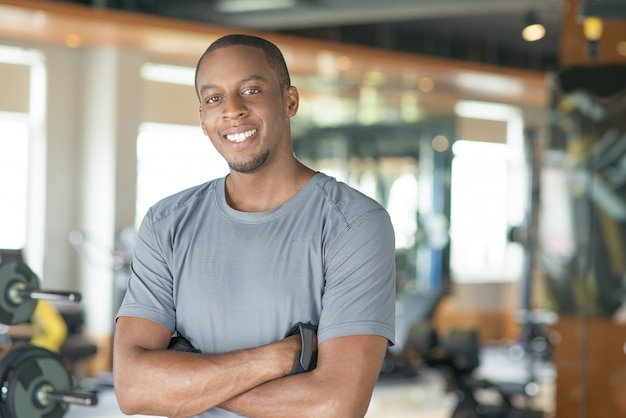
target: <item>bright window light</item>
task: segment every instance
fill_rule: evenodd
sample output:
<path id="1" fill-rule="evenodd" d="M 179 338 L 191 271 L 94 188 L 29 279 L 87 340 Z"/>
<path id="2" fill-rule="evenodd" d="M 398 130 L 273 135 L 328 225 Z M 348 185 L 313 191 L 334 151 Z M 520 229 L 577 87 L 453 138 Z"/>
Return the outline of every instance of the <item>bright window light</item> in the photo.
<path id="1" fill-rule="evenodd" d="M 415 240 L 417 229 L 418 195 L 419 195 L 417 178 L 411 173 L 404 173 L 395 180 L 390 188 L 389 195 L 388 211 L 395 231 L 396 244 L 396 248 L 411 248 L 416 244 Z"/>
<path id="2" fill-rule="evenodd" d="M 145 80 L 176 84 L 193 86 L 195 78 L 195 68 L 151 63 L 146 63 L 142 65 L 140 72 L 141 75 Z"/>
<path id="3" fill-rule="evenodd" d="M 513 106 L 496 103 L 465 100 L 463 101 L 459 101 L 455 106 L 455 113 L 459 116 L 468 118 L 501 121 L 507 121 L 513 118 L 519 117 L 520 112 L 519 109 Z"/>
<path id="4" fill-rule="evenodd" d="M 509 205 L 513 203 L 508 199 L 509 193 L 510 168 L 508 162 L 508 145 L 473 141 L 457 141 L 453 147 L 454 156 L 451 173 L 451 214 L 450 231 L 451 239 L 450 264 L 455 280 L 459 282 L 497 282 L 517 280 L 521 277 L 522 255 L 521 251 L 507 242 L 507 234 L 509 223 L 507 214 Z M 518 194 L 524 194 L 522 189 Z"/>
<path id="5" fill-rule="evenodd" d="M 250 12 L 276 9 L 292 7 L 296 4 L 295 0 L 223 0 L 217 1 L 217 7 L 219 11 L 227 13 Z"/>
<path id="6" fill-rule="evenodd" d="M 506 143 L 496 143 L 458 140 L 454 143 L 451 173 L 450 264 L 455 281 L 462 282 L 498 282 L 519 280 L 522 276 L 524 250 L 522 246 L 508 241 L 508 232 L 511 227 L 523 224 L 528 203 L 524 142 L 524 123 L 520 109 L 513 106 L 475 101 L 461 101 L 455 107 L 456 114 L 461 117 L 506 122 Z"/>
<path id="7" fill-rule="evenodd" d="M 0 248 L 21 249 L 26 245 L 27 213 L 29 167 L 28 163 L 29 157 L 29 135 L 26 115 L 5 113 L 0 112 L 0 157 L 0 189 L 2 193 L 2 203 L 0 207 Z"/>
<path id="8" fill-rule="evenodd" d="M 28 66 L 30 70 L 30 82 L 29 91 L 24 91 L 23 95 L 29 95 L 29 113 L 16 113 L 0 112 L 0 189 L 3 203 L 0 207 L 0 248 L 24 249 L 30 267 L 39 274 L 43 270 L 44 247 L 46 179 L 46 141 L 45 126 L 47 81 L 44 55 L 38 51 L 19 47 L 0 45 L 0 63 Z"/>
<path id="9" fill-rule="evenodd" d="M 35 65 L 40 64 L 41 61 L 40 54 L 37 52 L 22 48 L 17 47 L 0 45 L 0 62 L 2 63 L 24 65 Z"/>

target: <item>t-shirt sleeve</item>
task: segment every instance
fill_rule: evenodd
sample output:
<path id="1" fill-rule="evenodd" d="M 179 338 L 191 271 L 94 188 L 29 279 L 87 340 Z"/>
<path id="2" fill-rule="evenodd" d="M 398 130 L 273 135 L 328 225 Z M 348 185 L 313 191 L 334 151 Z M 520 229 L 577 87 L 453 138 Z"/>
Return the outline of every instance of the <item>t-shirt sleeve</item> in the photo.
<path id="1" fill-rule="evenodd" d="M 394 233 L 388 213 L 381 208 L 367 213 L 348 226 L 327 251 L 325 271 L 326 281 L 322 303 L 322 312 L 320 320 L 318 338 L 319 342 L 341 336 L 368 334 L 380 335 L 388 339 L 390 345 L 394 345 L 395 335 L 395 244 Z"/>
<path id="2" fill-rule="evenodd" d="M 166 258 L 166 254 L 160 245 L 155 233 L 154 225 L 150 210 L 142 222 L 138 232 L 131 269 L 131 273 L 124 299 L 116 317 L 125 316 L 139 317 L 151 320 L 165 326 L 171 330 L 175 330 L 175 308 L 173 298 L 173 282 Z"/>

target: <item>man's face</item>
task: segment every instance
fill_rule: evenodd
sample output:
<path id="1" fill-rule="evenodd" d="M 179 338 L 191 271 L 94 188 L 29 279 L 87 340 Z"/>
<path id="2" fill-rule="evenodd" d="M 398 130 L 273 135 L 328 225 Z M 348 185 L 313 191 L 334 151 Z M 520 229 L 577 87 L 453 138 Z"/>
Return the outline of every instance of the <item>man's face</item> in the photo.
<path id="1" fill-rule="evenodd" d="M 267 164 L 280 159 L 281 152 L 291 152 L 289 125 L 289 118 L 296 113 L 298 102 L 297 90 L 293 87 L 281 90 L 277 73 L 269 64 L 262 50 L 257 48 L 244 46 L 232 46 L 218 49 L 206 55 L 200 65 L 198 72 L 198 86 L 200 98 L 200 118 L 203 131 L 210 139 L 215 147 L 228 163 L 232 171 L 247 173 L 255 172 Z"/>

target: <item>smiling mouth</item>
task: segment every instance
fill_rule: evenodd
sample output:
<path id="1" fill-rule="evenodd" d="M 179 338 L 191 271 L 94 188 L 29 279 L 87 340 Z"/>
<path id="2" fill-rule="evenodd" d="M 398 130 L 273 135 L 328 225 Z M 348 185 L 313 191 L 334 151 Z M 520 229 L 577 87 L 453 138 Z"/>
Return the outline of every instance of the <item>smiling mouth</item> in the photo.
<path id="1" fill-rule="evenodd" d="M 234 142 L 242 142 L 257 132 L 257 129 L 252 129 L 247 131 L 239 133 L 226 135 L 226 137 L 229 141 Z"/>

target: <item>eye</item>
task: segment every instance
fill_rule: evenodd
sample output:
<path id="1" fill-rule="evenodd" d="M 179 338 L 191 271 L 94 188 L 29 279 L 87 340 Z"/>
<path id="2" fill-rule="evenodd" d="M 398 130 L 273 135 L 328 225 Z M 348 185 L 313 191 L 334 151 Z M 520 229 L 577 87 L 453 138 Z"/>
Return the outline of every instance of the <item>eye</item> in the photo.
<path id="1" fill-rule="evenodd" d="M 206 105 L 207 104 L 213 104 L 218 102 L 221 98 L 220 96 L 215 95 L 213 96 L 207 96 L 204 101 Z"/>
<path id="2" fill-rule="evenodd" d="M 259 89 L 254 87 L 250 87 L 243 90 L 242 94 L 247 95 L 253 95 L 258 94 L 262 91 Z"/>

